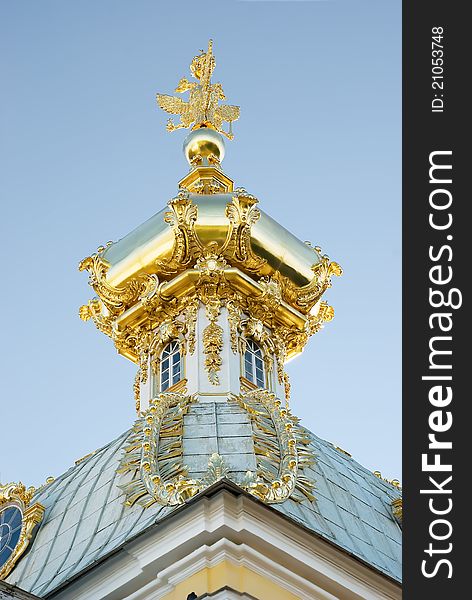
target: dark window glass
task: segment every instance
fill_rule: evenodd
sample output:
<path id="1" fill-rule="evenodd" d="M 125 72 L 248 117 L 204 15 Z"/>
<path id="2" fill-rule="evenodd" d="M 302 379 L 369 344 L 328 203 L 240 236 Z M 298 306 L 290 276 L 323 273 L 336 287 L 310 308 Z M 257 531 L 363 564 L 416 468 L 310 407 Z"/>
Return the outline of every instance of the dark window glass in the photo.
<path id="1" fill-rule="evenodd" d="M 264 366 L 262 352 L 259 346 L 253 340 L 249 339 L 246 343 L 246 349 L 244 359 L 244 374 L 247 379 L 256 385 L 261 388 L 265 388 Z"/>
<path id="2" fill-rule="evenodd" d="M 176 339 L 167 345 L 164 349 L 161 356 L 161 373 L 160 390 L 164 391 L 178 382 L 181 378 L 181 357 L 179 343 Z"/>
<path id="3" fill-rule="evenodd" d="M 10 557 L 18 543 L 21 534 L 22 526 L 22 514 L 19 508 L 12 506 L 0 511 L 0 567 L 2 567 Z"/>

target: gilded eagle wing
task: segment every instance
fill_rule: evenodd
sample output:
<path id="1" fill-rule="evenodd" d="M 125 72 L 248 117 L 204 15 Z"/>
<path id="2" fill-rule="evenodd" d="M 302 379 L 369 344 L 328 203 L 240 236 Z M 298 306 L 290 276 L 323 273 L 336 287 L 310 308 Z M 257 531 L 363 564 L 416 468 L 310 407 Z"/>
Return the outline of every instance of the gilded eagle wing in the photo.
<path id="1" fill-rule="evenodd" d="M 231 105 L 219 105 L 216 111 L 220 116 L 223 121 L 231 122 L 235 121 L 239 118 L 240 114 L 240 107 Z"/>
<path id="2" fill-rule="evenodd" d="M 157 102 L 160 108 L 169 113 L 182 115 L 185 111 L 188 103 L 180 98 L 168 95 L 161 94 L 157 94 Z"/>

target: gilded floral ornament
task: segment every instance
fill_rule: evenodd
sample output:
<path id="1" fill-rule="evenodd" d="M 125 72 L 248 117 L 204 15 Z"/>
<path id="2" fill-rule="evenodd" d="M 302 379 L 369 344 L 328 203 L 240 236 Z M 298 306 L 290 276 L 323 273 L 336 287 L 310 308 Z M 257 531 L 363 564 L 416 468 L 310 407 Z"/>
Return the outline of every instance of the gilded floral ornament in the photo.
<path id="1" fill-rule="evenodd" d="M 274 316 L 283 299 L 282 294 L 281 285 L 276 279 L 265 276 L 260 278 L 258 282 L 262 292 L 259 296 L 247 298 L 247 305 L 251 316 L 264 322 L 267 322 L 268 316 Z"/>
<path id="2" fill-rule="evenodd" d="M 227 302 L 226 306 L 228 313 L 228 320 L 230 332 L 230 339 L 231 349 L 233 354 L 237 354 L 239 350 L 239 334 L 241 326 L 241 313 L 242 315 L 241 303 L 238 299 L 234 299 Z"/>
<path id="3" fill-rule="evenodd" d="M 133 385 L 133 389 L 135 402 L 135 408 L 137 413 L 139 414 L 141 406 L 140 396 L 141 380 L 141 372 L 139 368 L 136 373 Z"/>
<path id="4" fill-rule="evenodd" d="M 202 481 L 204 486 L 208 487 L 228 476 L 229 472 L 229 468 L 226 462 L 222 456 L 218 453 L 213 453 L 210 458 L 208 462 L 207 472 L 206 472 Z"/>
<path id="5" fill-rule="evenodd" d="M 186 335 L 188 346 L 188 350 L 191 355 L 193 355 L 195 351 L 196 345 L 196 326 L 198 311 L 198 299 L 189 299 L 183 311 L 184 321 L 186 325 Z"/>
<path id="6" fill-rule="evenodd" d="M 11 549 L 11 553 L 4 564 L 0 566 L 0 580 L 4 579 L 12 570 L 20 558 L 27 548 L 35 528 L 41 521 L 45 510 L 43 506 L 37 502 L 31 505 L 31 501 L 36 491 L 34 487 L 27 488 L 22 482 L 17 483 L 9 483 L 5 485 L 0 485 L 0 513 L 4 511 L 15 511 L 21 515 L 21 523 L 17 526 L 20 527 L 16 542 Z M 9 543 L 13 543 L 12 531 L 7 526 L 0 529 L 0 538 L 2 541 L 2 549 L 6 548 L 10 548 Z"/>
<path id="7" fill-rule="evenodd" d="M 203 350 L 205 357 L 204 365 L 208 375 L 209 381 L 214 385 L 219 385 L 219 381 L 218 372 L 220 371 L 222 363 L 221 355 L 221 351 L 223 347 L 223 330 L 213 319 L 208 326 L 203 331 Z"/>
<path id="8" fill-rule="evenodd" d="M 283 379 L 285 396 L 287 404 L 289 404 L 290 400 L 291 392 L 291 388 L 290 379 L 288 373 L 284 372 Z"/>
<path id="9" fill-rule="evenodd" d="M 211 283 L 218 285 L 222 279 L 224 271 L 227 266 L 227 263 L 223 256 L 217 253 L 219 249 L 217 242 L 212 242 L 202 249 L 202 255 L 198 258 L 194 267 L 201 274 L 197 285 L 207 285 Z"/>
<path id="10" fill-rule="evenodd" d="M 217 323 L 220 313 L 222 301 L 222 288 L 226 286 L 223 275 L 226 264 L 226 260 L 214 252 L 218 244 L 210 243 L 206 249 L 203 256 L 198 259 L 195 268 L 200 273 L 197 291 L 198 297 L 205 307 L 206 316 L 209 323 L 202 332 L 203 350 L 205 357 L 204 364 L 210 383 L 217 386 L 219 382 L 218 373 L 221 369 L 222 362 L 221 353 L 223 346 L 223 329 Z"/>
<path id="11" fill-rule="evenodd" d="M 79 309 L 79 317 L 85 322 L 91 319 L 94 323 L 98 330 L 111 337 L 113 334 L 113 325 L 114 319 L 105 313 L 106 311 L 102 310 L 103 305 L 98 298 L 92 298 L 86 305 L 82 305 Z"/>

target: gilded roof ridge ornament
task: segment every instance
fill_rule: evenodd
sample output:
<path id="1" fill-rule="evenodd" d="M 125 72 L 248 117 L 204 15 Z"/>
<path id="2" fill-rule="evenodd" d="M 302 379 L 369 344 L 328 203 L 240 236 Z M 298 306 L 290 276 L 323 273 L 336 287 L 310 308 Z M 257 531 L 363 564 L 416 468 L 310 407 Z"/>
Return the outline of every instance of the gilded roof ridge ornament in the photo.
<path id="1" fill-rule="evenodd" d="M 232 122 L 239 118 L 240 110 L 238 106 L 219 104 L 220 100 L 226 99 L 221 83 L 212 83 L 211 78 L 216 65 L 215 57 L 212 50 L 213 42 L 210 38 L 206 53 L 202 50 L 200 54 L 194 57 L 190 65 L 190 71 L 196 82 L 189 81 L 186 77 L 181 78 L 175 90 L 178 93 L 189 92 L 189 100 L 186 101 L 179 97 L 163 94 L 157 94 L 157 104 L 166 112 L 180 116 L 181 122 L 176 125 L 170 117 L 167 124 L 167 130 L 172 131 L 182 128 L 190 128 L 194 130 L 206 127 L 214 130 L 231 140 L 235 137 L 232 132 Z M 223 122 L 229 122 L 229 132 L 222 128 Z"/>

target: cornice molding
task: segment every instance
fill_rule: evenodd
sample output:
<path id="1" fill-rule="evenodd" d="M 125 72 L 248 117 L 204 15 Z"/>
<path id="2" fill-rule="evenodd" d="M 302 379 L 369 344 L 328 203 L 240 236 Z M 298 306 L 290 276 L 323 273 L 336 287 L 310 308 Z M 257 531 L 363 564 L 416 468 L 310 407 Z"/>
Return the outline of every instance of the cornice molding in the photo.
<path id="1" fill-rule="evenodd" d="M 106 597 L 110 594 L 128 594 L 121 597 L 145 600 L 156 596 L 132 595 L 131 588 L 144 591 L 152 582 L 174 564 L 205 546 L 211 546 L 223 539 L 235 544 L 245 544 L 252 552 L 260 554 L 274 565 L 282 566 L 306 581 L 306 585 L 316 585 L 336 597 L 371 600 L 400 600 L 401 588 L 398 583 L 283 515 L 249 496 L 224 479 L 175 510 L 162 520 L 131 540 L 61 588 L 47 596 L 60 600 L 85 600 L 91 597 Z"/>

